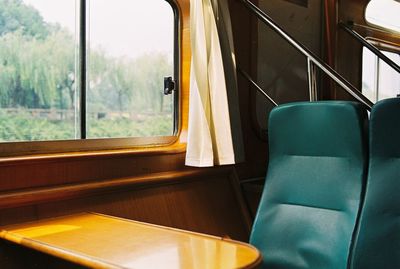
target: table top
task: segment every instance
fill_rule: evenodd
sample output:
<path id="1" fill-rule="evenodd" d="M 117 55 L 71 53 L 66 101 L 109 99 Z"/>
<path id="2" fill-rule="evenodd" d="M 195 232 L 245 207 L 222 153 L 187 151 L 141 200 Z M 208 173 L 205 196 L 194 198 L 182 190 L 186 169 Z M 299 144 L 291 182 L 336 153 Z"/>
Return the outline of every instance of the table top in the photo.
<path id="1" fill-rule="evenodd" d="M 250 245 L 228 239 L 145 223 L 94 213 L 83 213 L 74 215 L 4 227 L 0 233 L 0 238 L 82 265 L 94 268 L 126 268 L 145 269 L 157 268 L 174 269 L 183 268 L 187 269 L 194 268 L 210 269 L 239 268 L 256 268 L 262 259 L 258 250 Z"/>

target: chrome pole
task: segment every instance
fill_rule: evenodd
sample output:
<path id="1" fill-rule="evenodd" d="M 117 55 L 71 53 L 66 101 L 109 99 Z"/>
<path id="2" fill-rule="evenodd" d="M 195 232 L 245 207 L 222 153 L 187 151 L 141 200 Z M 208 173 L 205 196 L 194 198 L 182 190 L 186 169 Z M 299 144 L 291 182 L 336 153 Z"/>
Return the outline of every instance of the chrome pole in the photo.
<path id="1" fill-rule="evenodd" d="M 317 101 L 318 99 L 317 91 L 316 74 L 316 67 L 313 63 L 309 57 L 307 57 L 307 61 L 308 77 L 309 95 L 310 101 Z"/>

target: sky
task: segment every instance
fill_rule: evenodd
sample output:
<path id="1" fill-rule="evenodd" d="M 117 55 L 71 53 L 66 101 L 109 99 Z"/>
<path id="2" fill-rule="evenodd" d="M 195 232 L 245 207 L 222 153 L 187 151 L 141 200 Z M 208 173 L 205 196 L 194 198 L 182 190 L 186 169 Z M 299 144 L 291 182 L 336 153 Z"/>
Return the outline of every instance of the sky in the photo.
<path id="1" fill-rule="evenodd" d="M 101 46 L 108 53 L 113 56 L 124 56 L 134 58 L 144 53 L 164 52 L 172 56 L 173 44 L 173 12 L 171 6 L 164 0 L 88 0 L 90 13 L 90 47 L 96 47 Z M 75 15 L 79 0 L 24 0 L 24 3 L 34 6 L 39 11 L 46 22 L 57 22 L 75 34 L 76 19 Z"/>

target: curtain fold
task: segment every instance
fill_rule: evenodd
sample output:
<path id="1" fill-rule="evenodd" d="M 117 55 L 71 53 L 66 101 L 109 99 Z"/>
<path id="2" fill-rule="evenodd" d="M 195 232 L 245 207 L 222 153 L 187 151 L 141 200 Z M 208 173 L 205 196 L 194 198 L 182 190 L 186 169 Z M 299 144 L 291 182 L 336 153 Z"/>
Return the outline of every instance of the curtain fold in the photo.
<path id="1" fill-rule="evenodd" d="M 226 82 L 228 102 L 230 117 L 231 130 L 236 163 L 243 162 L 245 158 L 242 133 L 241 120 L 239 106 L 239 97 L 237 81 L 236 65 L 236 61 L 233 37 L 232 26 L 229 9 L 228 0 L 212 0 L 212 5 L 216 22 L 219 37 Z"/>
<path id="2" fill-rule="evenodd" d="M 238 108 L 238 100 L 234 105 L 236 109 L 230 109 L 228 101 L 236 96 L 237 101 L 236 72 L 234 66 L 232 34 L 223 35 L 224 44 L 229 47 L 225 49 L 230 55 L 223 57 L 231 63 L 230 68 L 224 69 L 224 64 L 217 24 L 219 22 L 224 25 L 222 31 L 226 32 L 225 18 L 230 14 L 222 16 L 221 10 L 217 2 L 211 3 L 215 0 L 192 0 L 190 8 L 190 24 L 192 57 L 191 66 L 189 110 L 189 121 L 186 160 L 186 165 L 201 167 L 219 165 L 232 164 L 243 159 L 243 148 L 241 138 L 241 131 Z M 233 93 L 228 96 L 227 85 Z M 226 73 L 229 79 L 230 83 L 226 84 Z M 237 129 L 235 133 L 231 131 Z"/>

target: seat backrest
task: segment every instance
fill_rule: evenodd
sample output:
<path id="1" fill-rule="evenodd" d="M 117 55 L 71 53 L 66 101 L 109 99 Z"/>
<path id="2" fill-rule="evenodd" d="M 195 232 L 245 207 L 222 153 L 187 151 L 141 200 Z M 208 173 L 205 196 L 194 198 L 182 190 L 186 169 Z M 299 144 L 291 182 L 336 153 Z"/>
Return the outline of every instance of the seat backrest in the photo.
<path id="1" fill-rule="evenodd" d="M 367 113 L 360 105 L 350 102 L 328 101 L 308 103 L 310 102 L 293 103 L 279 106 L 271 111 L 269 121 L 269 163 L 265 185 L 262 197 L 249 242 L 258 247 L 263 255 L 263 268 L 274 269 L 280 268 L 285 269 L 345 269 L 360 202 L 360 198 L 366 175 L 367 141 L 366 135 Z"/>
<path id="2" fill-rule="evenodd" d="M 375 104 L 371 112 L 369 145 L 370 149 L 370 155 L 368 175 L 365 199 L 360 219 L 360 224 L 356 239 L 351 268 L 356 269 L 395 269 L 400 268 L 400 98 L 385 99 Z"/>

